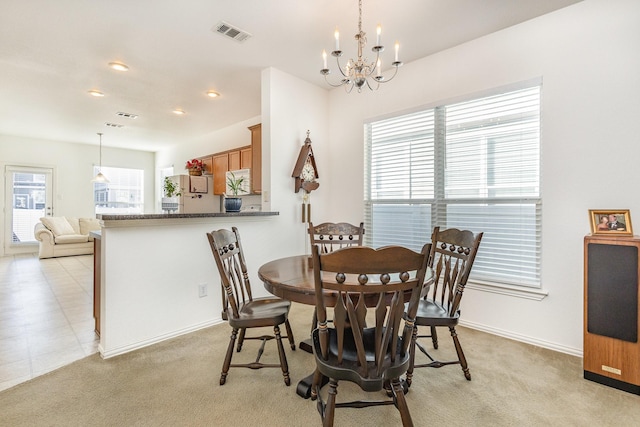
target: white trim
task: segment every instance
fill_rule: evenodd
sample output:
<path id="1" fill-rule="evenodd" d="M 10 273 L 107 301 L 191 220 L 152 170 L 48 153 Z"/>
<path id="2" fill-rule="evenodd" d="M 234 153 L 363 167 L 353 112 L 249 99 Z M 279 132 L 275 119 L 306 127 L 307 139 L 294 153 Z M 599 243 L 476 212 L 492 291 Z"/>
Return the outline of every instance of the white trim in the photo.
<path id="1" fill-rule="evenodd" d="M 508 84 L 493 88 L 481 90 L 453 97 L 432 102 L 409 108 L 364 119 L 363 124 L 365 125 L 384 120 L 425 110 L 434 108 L 445 105 L 469 101 L 479 98 L 487 97 L 518 90 L 534 86 L 543 86 L 543 80 L 542 76 L 532 77 L 532 78 Z"/>
<path id="2" fill-rule="evenodd" d="M 475 281 L 469 280 L 466 285 L 466 289 L 471 289 L 483 292 L 487 292 L 504 295 L 527 299 L 538 301 L 540 301 L 548 295 L 548 291 L 541 289 L 515 285 L 510 285 L 487 282 Z"/>
<path id="3" fill-rule="evenodd" d="M 112 349 L 106 352 L 100 343 L 98 349 L 102 358 L 106 359 L 155 344 L 165 340 L 171 339 L 183 335 L 212 326 L 224 323 L 224 322 L 220 317 L 209 321 L 186 328 L 162 335 L 146 340 Z"/>
<path id="4" fill-rule="evenodd" d="M 479 331 L 525 343 L 547 349 L 579 357 L 583 357 L 583 349 L 570 347 L 555 343 L 503 330 L 472 322 L 468 322 L 461 319 L 459 323 L 462 326 Z"/>

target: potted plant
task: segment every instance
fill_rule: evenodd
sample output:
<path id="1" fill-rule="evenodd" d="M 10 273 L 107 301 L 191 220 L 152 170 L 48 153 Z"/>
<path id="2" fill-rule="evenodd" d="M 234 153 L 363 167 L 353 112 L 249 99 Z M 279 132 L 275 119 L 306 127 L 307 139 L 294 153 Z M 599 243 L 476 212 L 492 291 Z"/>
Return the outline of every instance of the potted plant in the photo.
<path id="1" fill-rule="evenodd" d="M 233 197 L 229 197 L 225 192 L 225 212 L 239 212 L 242 204 L 242 199 L 238 197 L 239 193 L 246 193 L 244 186 L 245 180 L 245 176 L 236 177 L 233 172 L 228 172 L 227 179 L 227 187 L 230 191 Z"/>
<path id="2" fill-rule="evenodd" d="M 178 197 L 181 196 L 182 189 L 177 186 L 179 185 L 169 177 L 165 177 L 163 184 L 163 190 L 164 196 L 162 199 L 162 209 L 170 212 L 177 210 L 179 205 L 179 201 Z"/>

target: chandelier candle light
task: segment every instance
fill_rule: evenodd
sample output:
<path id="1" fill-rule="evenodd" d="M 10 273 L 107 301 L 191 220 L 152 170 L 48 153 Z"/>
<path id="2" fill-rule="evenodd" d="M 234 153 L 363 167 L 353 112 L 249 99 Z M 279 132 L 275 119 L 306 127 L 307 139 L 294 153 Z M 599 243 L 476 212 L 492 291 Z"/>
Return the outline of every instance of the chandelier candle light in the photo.
<path id="1" fill-rule="evenodd" d="M 387 79 L 382 75 L 380 53 L 384 51 L 384 46 L 380 45 L 381 33 L 381 26 L 377 25 L 376 45 L 371 49 L 376 55 L 376 59 L 372 63 L 367 62 L 367 58 L 363 58 L 363 50 L 366 43 L 366 33 L 362 31 L 362 0 L 359 0 L 359 11 L 358 32 L 355 36 L 358 48 L 358 53 L 357 60 L 350 59 L 344 67 L 341 66 L 339 58 L 344 54 L 340 49 L 339 36 L 339 32 L 337 27 L 335 33 L 335 50 L 330 53 L 335 57 L 338 68 L 343 77 L 341 81 L 336 84 L 329 82 L 327 75 L 332 74 L 327 65 L 327 54 L 324 49 L 322 53 L 323 59 L 323 67 L 320 71 L 329 85 L 333 87 L 345 86 L 346 93 L 350 93 L 354 86 L 361 92 L 362 87 L 366 85 L 371 90 L 377 90 L 380 83 L 385 83 L 391 81 L 395 76 L 399 67 L 402 66 L 402 62 L 398 60 L 399 47 L 399 43 L 395 42 L 395 60 L 391 64 L 395 69 L 393 75 Z"/>

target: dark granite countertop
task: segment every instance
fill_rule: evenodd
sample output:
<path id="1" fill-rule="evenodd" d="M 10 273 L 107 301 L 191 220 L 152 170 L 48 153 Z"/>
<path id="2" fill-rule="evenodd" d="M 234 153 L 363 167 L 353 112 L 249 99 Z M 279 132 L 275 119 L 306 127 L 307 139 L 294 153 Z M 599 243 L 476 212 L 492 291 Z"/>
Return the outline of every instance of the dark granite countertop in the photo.
<path id="1" fill-rule="evenodd" d="M 220 213 L 203 213 L 185 214 L 181 213 L 161 214 L 136 214 L 132 215 L 124 214 L 97 214 L 96 218 L 103 221 L 132 220 L 145 220 L 168 219 L 211 218 L 248 217 L 277 216 L 280 212 L 255 211 L 240 211 L 242 212 Z"/>

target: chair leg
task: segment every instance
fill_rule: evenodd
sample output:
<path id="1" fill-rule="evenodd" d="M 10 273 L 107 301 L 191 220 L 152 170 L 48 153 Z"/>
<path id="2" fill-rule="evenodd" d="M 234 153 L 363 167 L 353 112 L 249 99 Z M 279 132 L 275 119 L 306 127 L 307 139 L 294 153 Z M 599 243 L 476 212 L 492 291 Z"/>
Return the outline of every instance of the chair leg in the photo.
<path id="1" fill-rule="evenodd" d="M 394 378 L 396 379 L 391 380 L 391 386 L 393 391 L 394 397 L 395 405 L 400 413 L 403 427 L 413 427 L 413 423 L 411 417 L 408 406 L 406 402 L 404 393 L 403 388 L 398 378 Z"/>
<path id="2" fill-rule="evenodd" d="M 279 326 L 277 324 L 274 328 L 274 334 L 276 338 L 281 368 L 282 370 L 285 384 L 288 386 L 290 385 L 290 378 L 288 369 L 288 365 L 283 345 Z"/>
<path id="3" fill-rule="evenodd" d="M 465 378 L 470 381 L 471 380 L 471 376 L 469 371 L 467 362 L 460 343 L 457 334 L 455 327 L 449 327 L 452 336 L 460 364 L 464 374 Z"/>
<path id="4" fill-rule="evenodd" d="M 431 336 L 434 349 L 438 349 L 438 340 L 436 328 L 435 326 L 431 326 L 430 329 Z"/>
<path id="5" fill-rule="evenodd" d="M 406 379 L 407 387 L 411 386 L 414 369 L 415 361 L 416 342 L 418 333 L 418 327 L 414 326 L 413 328 L 410 345 L 410 361 L 408 369 L 406 373 Z"/>
<path id="6" fill-rule="evenodd" d="M 224 361 L 220 379 L 220 386 L 225 384 L 231 362 L 234 347 L 238 332 L 238 328 L 233 328 L 230 339 L 226 354 Z"/>
<path id="7" fill-rule="evenodd" d="M 292 350 L 295 351 L 296 348 L 295 341 L 292 330 L 290 324 L 290 323 L 287 318 L 285 322 L 285 327 L 287 332 L 287 336 Z"/>
<path id="8" fill-rule="evenodd" d="M 338 384 L 336 380 L 330 379 L 329 383 L 328 396 L 326 406 L 324 407 L 323 422 L 323 427 L 333 427 L 336 403 L 337 388 Z"/>
<path id="9" fill-rule="evenodd" d="M 319 393 L 321 388 L 323 384 L 322 380 L 323 376 L 320 372 L 320 371 L 316 369 L 313 375 L 313 377 L 310 395 L 310 400 L 314 400 L 318 399 Z"/>
<path id="10" fill-rule="evenodd" d="M 241 328 L 239 334 L 237 348 L 237 352 L 240 352 L 242 348 L 244 342 L 246 329 L 245 328 Z"/>

